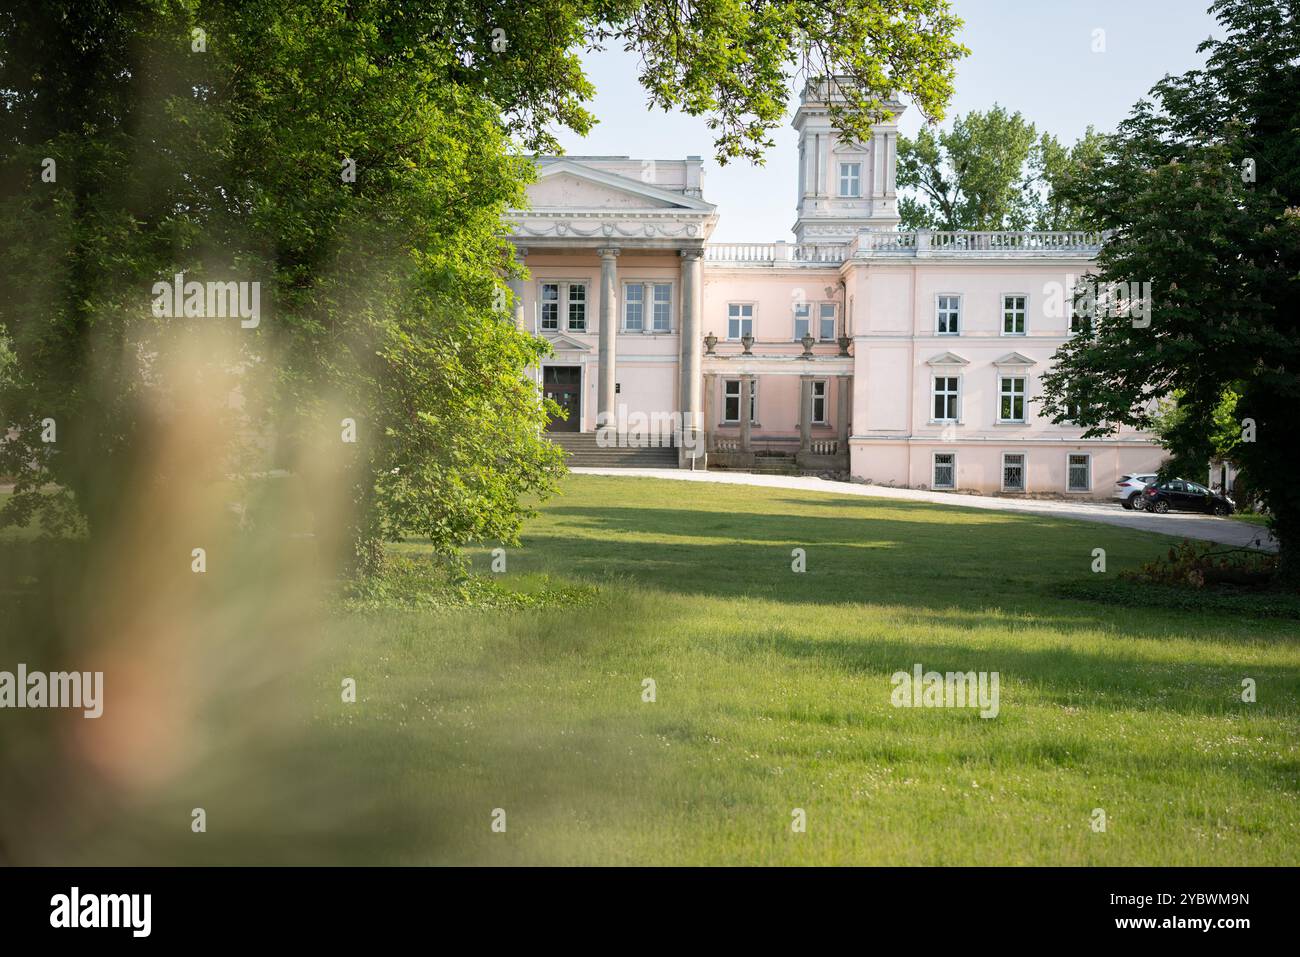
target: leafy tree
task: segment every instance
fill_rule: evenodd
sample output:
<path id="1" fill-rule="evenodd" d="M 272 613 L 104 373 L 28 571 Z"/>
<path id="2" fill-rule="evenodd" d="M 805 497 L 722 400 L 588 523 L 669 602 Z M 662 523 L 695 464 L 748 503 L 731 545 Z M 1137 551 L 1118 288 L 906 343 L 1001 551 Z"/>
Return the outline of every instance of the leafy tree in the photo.
<path id="1" fill-rule="evenodd" d="M 987 230 L 1027 228 L 1031 211 L 1030 183 L 1024 170 L 1035 142 L 1036 128 L 1018 112 L 1012 113 L 997 105 L 987 112 L 974 111 L 955 119 L 951 130 L 937 133 L 924 127 L 915 140 L 900 136 L 898 155 L 898 186 L 915 194 L 901 197 L 899 206 L 904 228 L 918 228 Z"/>
<path id="2" fill-rule="evenodd" d="M 124 488 L 169 481 L 152 443 L 175 389 L 201 389 L 213 403 L 227 397 L 216 385 L 235 369 L 243 404 L 228 413 L 228 435 L 274 433 L 275 444 L 239 461 L 223 440 L 206 457 L 212 476 L 294 463 L 290 451 L 354 418 L 357 441 L 334 459 L 353 506 L 347 535 L 354 561 L 364 569 L 380 561 L 382 539 L 425 534 L 444 555 L 475 539 L 515 539 L 528 493 L 547 491 L 560 465 L 559 452 L 540 434 L 548 410 L 524 376 L 546 346 L 509 323 L 504 280 L 514 272 L 502 214 L 523 204 L 533 166 L 526 151 L 554 151 L 556 125 L 584 133 L 593 123 L 580 51 L 613 42 L 640 53 L 642 81 L 653 104 L 711 118 L 719 160 L 760 157 L 783 113 L 790 74 L 845 76 L 851 99 L 835 118 L 847 135 L 863 135 L 897 91 L 935 119 L 951 93 L 959 25 L 944 0 L 846 0 L 842 3 L 624 0 L 238 0 L 127 0 L 67 3 L 29 1 L 0 10 L 0 329 L 13 350 L 0 384 L 1 470 L 21 479 L 0 520 L 23 523 L 38 511 L 53 525 L 88 518 L 92 531 L 110 523 Z M 189 281 L 259 281 L 263 318 L 255 328 L 222 327 L 229 334 L 193 383 L 162 381 L 155 359 L 196 332 L 196 322 L 155 316 L 150 291 L 179 272 Z M 46 419 L 58 422 L 58 442 L 40 440 Z"/>
<path id="3" fill-rule="evenodd" d="M 1120 423 L 1150 429 L 1161 399 L 1177 392 L 1181 423 L 1170 437 L 1182 453 L 1204 457 L 1226 389 L 1239 393 L 1236 456 L 1272 514 L 1272 529 L 1281 541 L 1281 576 L 1294 587 L 1300 580 L 1300 450 L 1291 437 L 1292 421 L 1300 400 L 1300 329 L 1295 307 L 1300 281 L 1300 9 L 1286 0 L 1217 0 L 1210 8 L 1223 27 L 1223 38 L 1204 41 L 1205 67 L 1160 81 L 1123 122 L 1082 195 L 1101 224 L 1118 231 L 1100 254 L 1096 278 L 1104 290 L 1113 284 L 1150 281 L 1149 324 L 1112 309 L 1096 318 L 1093 336 L 1078 336 L 1059 350 L 1053 370 L 1044 377 L 1044 411 L 1061 421 L 1070 405 L 1089 435 L 1105 435 Z"/>
<path id="4" fill-rule="evenodd" d="M 1107 137 L 1099 133 L 1090 124 L 1082 138 L 1068 148 L 1052 135 L 1044 133 L 1031 155 L 1032 178 L 1036 187 L 1034 228 L 1042 230 L 1093 230 L 1099 228 L 1099 222 L 1084 194 L 1091 171 L 1103 161 Z"/>
<path id="5" fill-rule="evenodd" d="M 904 193 L 898 205 L 904 229 L 927 228 L 949 230 L 1093 229 L 1094 223 L 1088 208 L 1069 191 L 1083 171 L 1099 154 L 1105 139 L 1090 127 L 1083 138 L 1070 148 L 1049 133 L 1038 137 L 1035 126 L 1020 115 L 995 104 L 989 111 L 973 111 L 955 119 L 951 130 L 936 132 L 924 127 L 915 139 L 900 136 L 898 182 Z"/>
<path id="6" fill-rule="evenodd" d="M 1235 461 L 1242 438 L 1242 430 L 1237 410 L 1240 394 L 1228 387 L 1212 413 L 1210 431 L 1204 430 L 1197 419 L 1188 415 L 1183 405 L 1182 392 L 1178 390 L 1159 402 L 1152 415 L 1151 429 L 1158 439 L 1173 455 L 1159 470 L 1163 478 L 1185 476 L 1201 481 L 1211 461 Z"/>

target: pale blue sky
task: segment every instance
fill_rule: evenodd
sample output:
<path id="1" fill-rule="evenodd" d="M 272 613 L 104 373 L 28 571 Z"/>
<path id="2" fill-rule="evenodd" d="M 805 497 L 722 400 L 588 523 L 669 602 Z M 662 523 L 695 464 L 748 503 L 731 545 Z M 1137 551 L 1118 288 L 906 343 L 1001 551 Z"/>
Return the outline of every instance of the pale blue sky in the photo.
<path id="1" fill-rule="evenodd" d="M 1074 141 L 1089 124 L 1110 131 L 1164 74 L 1181 72 L 1202 64 L 1195 47 L 1217 30 L 1217 23 L 1205 12 L 1210 0 L 953 0 L 956 13 L 966 21 L 960 40 L 973 52 L 959 64 L 956 89 L 945 124 L 958 114 L 999 103 L 1065 140 Z M 713 158 L 712 137 L 702 118 L 650 111 L 635 75 L 635 58 L 619 50 L 590 56 L 586 66 L 598 93 L 591 107 L 601 122 L 586 139 L 564 131 L 560 138 L 567 153 L 670 159 L 699 154 L 705 161 L 705 198 L 719 206 L 720 220 L 715 241 L 764 242 L 792 238 L 797 151 L 795 133 L 787 123 L 777 130 L 763 168 L 738 160 L 721 169 Z M 900 120 L 903 133 L 914 134 L 921 123 L 913 107 Z M 1093 53 L 1093 31 L 1105 30 L 1105 52 Z"/>

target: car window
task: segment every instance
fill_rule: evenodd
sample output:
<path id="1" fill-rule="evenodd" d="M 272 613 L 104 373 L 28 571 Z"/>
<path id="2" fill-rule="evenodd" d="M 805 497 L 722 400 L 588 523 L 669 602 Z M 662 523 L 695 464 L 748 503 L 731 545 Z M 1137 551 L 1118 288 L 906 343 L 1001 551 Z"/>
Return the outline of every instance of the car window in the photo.
<path id="1" fill-rule="evenodd" d="M 1167 484 L 1167 490 L 1171 491 L 1180 492 L 1185 491 L 1185 483 L 1178 481 L 1174 481 Z"/>
<path id="2" fill-rule="evenodd" d="M 1202 486 L 1194 483 L 1187 483 L 1188 491 L 1198 494 L 1209 494 L 1209 490 Z"/>
<path id="3" fill-rule="evenodd" d="M 1138 480 L 1143 482 L 1147 484 L 1151 484 L 1155 481 L 1156 477 L 1155 475 L 1144 475 L 1142 476 L 1137 476 Z"/>

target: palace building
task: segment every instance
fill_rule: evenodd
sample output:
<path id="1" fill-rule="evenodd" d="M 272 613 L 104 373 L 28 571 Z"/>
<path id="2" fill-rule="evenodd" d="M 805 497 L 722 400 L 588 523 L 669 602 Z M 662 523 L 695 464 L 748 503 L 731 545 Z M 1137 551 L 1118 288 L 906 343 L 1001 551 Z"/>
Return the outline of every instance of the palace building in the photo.
<path id="1" fill-rule="evenodd" d="M 529 279 L 514 283 L 516 323 L 551 342 L 553 352 L 536 371 L 539 386 L 567 412 L 549 426 L 580 463 L 600 461 L 602 447 L 646 445 L 646 422 L 674 423 L 654 462 L 689 468 L 780 469 L 845 473 L 854 480 L 886 485 L 1010 494 L 1106 497 L 1121 475 L 1154 471 L 1164 456 L 1148 435 L 1127 429 L 1103 439 L 1083 439 L 1082 429 L 1042 418 L 1035 400 L 1054 351 L 1081 327 L 1070 315 L 1070 291 L 1099 251 L 1101 235 L 1083 232 L 954 232 L 899 229 L 895 175 L 898 131 L 895 121 L 877 124 L 868 142 L 846 142 L 832 128 L 828 105 L 834 85 L 809 83 L 793 121 L 801 147 L 794 242 L 712 244 L 719 211 L 704 198 L 701 159 L 639 160 L 622 157 L 541 158 L 528 209 L 511 212 L 512 239 Z"/>

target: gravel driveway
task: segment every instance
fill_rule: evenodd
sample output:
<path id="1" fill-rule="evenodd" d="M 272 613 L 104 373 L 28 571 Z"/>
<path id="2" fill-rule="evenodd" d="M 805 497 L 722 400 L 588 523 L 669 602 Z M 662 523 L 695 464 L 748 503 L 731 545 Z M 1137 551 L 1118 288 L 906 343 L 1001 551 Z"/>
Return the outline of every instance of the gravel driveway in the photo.
<path id="1" fill-rule="evenodd" d="M 752 473 L 669 469 L 612 469 L 575 467 L 570 470 L 576 474 L 652 477 L 672 480 L 746 485 L 935 503 L 953 506 L 1038 514 L 1103 523 L 1163 534 L 1243 547 L 1252 546 L 1275 551 L 1278 545 L 1265 528 L 1230 518 L 1190 513 L 1171 513 L 1160 515 L 1125 510 L 1118 504 L 1077 501 L 1015 499 L 886 487 L 831 481 L 814 477 L 760 475 Z"/>

